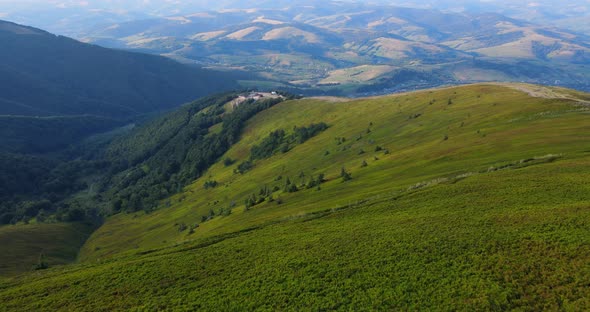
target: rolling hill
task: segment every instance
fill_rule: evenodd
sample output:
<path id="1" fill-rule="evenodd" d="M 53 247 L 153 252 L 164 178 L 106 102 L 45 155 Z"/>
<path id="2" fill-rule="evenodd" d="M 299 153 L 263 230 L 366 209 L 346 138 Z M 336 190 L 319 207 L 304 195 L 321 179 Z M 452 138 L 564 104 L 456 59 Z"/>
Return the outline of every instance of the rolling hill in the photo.
<path id="1" fill-rule="evenodd" d="M 354 2 L 276 3 L 271 7 L 258 6 L 185 14 L 106 25 L 80 35 L 83 41 L 163 55 L 187 62 L 196 62 L 205 66 L 245 68 L 275 82 L 274 86 L 287 86 L 299 88 L 303 93 L 321 90 L 327 94 L 366 95 L 366 89 L 383 93 L 435 86 L 490 81 L 524 82 L 557 85 L 587 90 L 590 38 L 584 34 L 508 17 L 497 13 L 464 11 L 460 13 Z M 384 66 L 396 67 L 382 77 L 361 80 L 350 77 L 327 85 L 324 80 L 336 74 L 340 75 L 360 66 Z M 394 79 L 401 70 L 418 75 L 425 75 L 426 79 Z M 543 77 L 527 75 L 528 71 L 545 71 L 549 73 Z M 457 64 L 470 69 L 459 73 L 455 71 Z M 278 54 L 284 58 L 279 62 L 272 62 Z M 493 64 L 492 70 L 478 62 Z M 477 75 L 482 71 L 488 71 L 490 75 Z"/>
<path id="2" fill-rule="evenodd" d="M 588 288 L 590 274 L 586 265 L 590 256 L 588 186 L 590 154 L 588 115 L 590 95 L 571 90 L 523 84 L 480 84 L 361 99 L 313 98 L 286 101 L 267 106 L 247 119 L 239 137 L 200 177 L 173 196 L 160 200 L 156 210 L 122 212 L 107 218 L 82 247 L 77 264 L 29 273 L 0 281 L 0 296 L 5 309 L 98 310 L 184 309 L 189 310 L 265 310 L 435 309 L 440 308 L 473 310 L 542 309 L 584 310 L 590 306 Z M 192 105 L 195 112 L 231 114 L 236 106 L 222 100 Z M 183 111 L 133 131 L 127 138 L 149 132 L 148 128 L 173 129 Z M 201 136 L 210 137 L 225 128 L 217 119 Z M 159 170 L 156 163 L 138 162 L 148 172 Z M 261 103 L 251 102 L 237 106 L 240 111 Z"/>

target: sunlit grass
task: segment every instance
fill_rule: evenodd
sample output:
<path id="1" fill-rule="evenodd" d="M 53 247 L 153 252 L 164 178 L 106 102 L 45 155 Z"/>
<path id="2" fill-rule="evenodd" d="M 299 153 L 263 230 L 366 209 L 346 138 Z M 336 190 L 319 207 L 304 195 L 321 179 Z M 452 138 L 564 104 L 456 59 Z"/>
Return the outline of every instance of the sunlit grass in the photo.
<path id="1" fill-rule="evenodd" d="M 115 216 L 96 232 L 83 250 L 81 259 L 90 260 L 133 249 L 155 248 L 194 239 L 236 231 L 262 223 L 315 211 L 338 207 L 386 192 L 404 190 L 417 183 L 474 172 L 484 171 L 491 167 L 549 154 L 562 154 L 566 157 L 578 157 L 580 152 L 590 149 L 588 114 L 565 101 L 532 98 L 521 92 L 498 86 L 477 85 L 340 103 L 333 103 L 311 99 L 283 103 L 260 114 L 250 121 L 241 140 L 224 156 L 236 160 L 236 164 L 228 167 L 221 162 L 213 166 L 206 175 L 180 194 L 162 203 L 162 209 L 149 215 L 135 214 Z M 256 161 L 254 169 L 242 175 L 234 173 L 235 166 L 250 157 L 250 148 L 278 129 L 290 129 L 320 122 L 328 123 L 329 129 L 285 154 L 280 153 L 270 159 Z M 324 172 L 328 181 L 322 185 L 320 191 L 313 189 L 287 194 L 276 192 L 272 197 L 282 199 L 284 204 L 262 203 L 244 214 L 243 207 L 244 200 L 264 186 L 283 188 L 286 176 L 297 183 Z M 237 203 L 231 215 L 202 223 L 200 218 L 212 209 L 216 211 L 229 207 L 232 202 Z M 177 230 L 177 223 L 201 224 L 192 236 Z M 342 184 L 339 174 L 343 166 L 354 176 L 351 181 Z M 205 190 L 203 184 L 210 179 L 217 180 L 219 187 Z M 336 138 L 347 138 L 340 146 Z M 369 164 L 361 169 L 363 160 Z M 384 150 L 375 152 L 377 145 Z M 306 178 L 298 178 L 302 171 Z M 421 114 L 417 119 L 409 117 Z M 448 99 L 454 103 L 448 106 Z M 281 175 L 283 180 L 275 181 Z"/>
<path id="2" fill-rule="evenodd" d="M 0 282 L 0 299 L 8 310 L 255 310 L 518 310 L 529 311 L 550 310 L 583 311 L 590 308 L 590 182 L 590 126 L 587 108 L 562 100 L 532 98 L 523 93 L 500 86 L 475 85 L 419 93 L 337 103 L 311 99 L 282 103 L 257 115 L 249 123 L 241 140 L 202 178 L 171 199 L 161 202 L 161 209 L 150 214 L 120 214 L 109 219 L 83 247 L 80 264 L 35 273 Z M 253 169 L 243 174 L 233 172 L 237 165 L 250 157 L 250 149 L 278 129 L 290 129 L 324 121 L 330 127 L 286 153 L 255 161 Z M 282 192 L 286 177 L 297 183 L 323 172 L 328 180 L 316 188 L 290 193 Z M 282 204 L 266 201 L 245 211 L 244 200 L 264 187 L 282 186 L 272 197 L 282 199 Z M 231 214 L 202 222 L 201 217 L 228 207 L 235 201 Z M 178 230 L 180 224 L 200 224 L 193 233 Z M 343 167 L 353 175 L 351 181 L 343 182 L 339 175 Z M 205 190 L 204 182 L 214 180 L 220 185 Z M 222 159 L 228 157 L 237 162 L 226 167 Z"/>

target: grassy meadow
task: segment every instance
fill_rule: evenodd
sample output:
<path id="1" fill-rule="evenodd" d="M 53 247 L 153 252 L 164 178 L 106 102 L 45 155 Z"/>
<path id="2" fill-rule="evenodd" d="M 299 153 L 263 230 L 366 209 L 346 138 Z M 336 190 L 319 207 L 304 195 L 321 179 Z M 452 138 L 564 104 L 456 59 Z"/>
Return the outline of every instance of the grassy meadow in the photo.
<path id="1" fill-rule="evenodd" d="M 42 254 L 45 262 L 50 266 L 62 265 L 71 263 L 76 261 L 79 250 L 94 229 L 94 227 L 84 224 L 76 223 L 40 223 L 36 224 L 9 226 L 0 226 L 0 244 L 6 252 L 0 253 L 0 276 L 14 276 L 31 270 L 33 266 L 39 263 L 40 258 Z"/>
<path id="2" fill-rule="evenodd" d="M 89 261 L 105 258 L 117 253 L 162 247 L 194 239 L 228 233 L 312 212 L 341 207 L 370 197 L 401 192 L 418 183 L 480 171 L 522 160 L 552 154 L 567 158 L 579 157 L 590 149 L 587 107 L 572 105 L 571 101 L 534 98 L 522 92 L 499 86 L 476 85 L 470 86 L 343 102 L 309 99 L 283 103 L 259 114 L 250 120 L 242 138 L 225 156 L 236 162 L 227 167 L 221 161 L 182 193 L 162 202 L 162 209 L 151 213 L 121 214 L 112 218 L 96 232 L 82 250 L 81 259 Z M 249 157 L 251 148 L 277 129 L 289 131 L 296 126 L 300 127 L 319 122 L 326 122 L 330 128 L 284 154 L 279 152 L 272 158 L 255 161 L 253 169 L 244 174 L 234 174 L 235 167 Z M 281 189 L 272 196 L 282 200 L 282 204 L 266 201 L 245 212 L 244 201 L 265 186 L 272 189 L 275 185 Z M 327 181 L 320 189 L 304 189 L 294 193 L 282 192 L 286 178 L 298 184 L 323 173 Z M 202 217 L 229 207 L 235 205 L 230 216 L 220 216 L 201 223 Z M 193 234 L 178 231 L 178 224 L 199 225 Z M 354 179 L 343 183 L 339 173 L 344 166 Z M 218 187 L 205 189 L 204 183 L 209 180 L 217 181 Z"/>
<path id="3" fill-rule="evenodd" d="M 590 307 L 590 271 L 587 265 L 590 254 L 590 202 L 587 197 L 589 173 L 580 174 L 580 168 L 590 165 L 589 160 L 566 160 L 538 166 L 487 173 L 397 196 L 375 198 L 365 203 L 340 210 L 302 216 L 240 233 L 196 240 L 179 246 L 121 257 L 102 262 L 82 264 L 26 276 L 3 284 L 0 288 L 0 297 L 8 310 L 33 310 L 41 308 L 52 310 L 217 310 L 418 310 L 553 310 L 582 311 Z"/>
<path id="4" fill-rule="evenodd" d="M 482 84 L 355 100 L 312 98 L 281 103 L 251 118 L 239 142 L 202 177 L 179 194 L 161 202 L 161 209 L 150 213 L 119 214 L 108 219 L 83 245 L 77 264 L 35 272 L 0 281 L 1 310 L 203 310 L 207 311 L 270 310 L 510 310 L 528 311 L 549 310 L 582 311 L 590 309 L 590 158 L 590 126 L 588 105 L 571 99 L 534 97 L 508 86 Z M 261 145 L 271 132 L 281 129 L 293 134 L 294 128 L 323 122 L 330 127 L 284 153 L 279 151 L 271 158 L 252 160 L 252 168 L 240 174 L 235 168 L 249 160 L 252 147 Z M 319 186 L 307 187 L 320 173 L 325 177 Z M 254 195 L 260 202 L 247 209 L 244 202 Z M 299 191 L 287 191 L 287 178 Z M 346 181 L 341 177 L 343 169 L 353 178 Z M 571 93 L 568 97 L 579 98 L 579 94 Z"/>

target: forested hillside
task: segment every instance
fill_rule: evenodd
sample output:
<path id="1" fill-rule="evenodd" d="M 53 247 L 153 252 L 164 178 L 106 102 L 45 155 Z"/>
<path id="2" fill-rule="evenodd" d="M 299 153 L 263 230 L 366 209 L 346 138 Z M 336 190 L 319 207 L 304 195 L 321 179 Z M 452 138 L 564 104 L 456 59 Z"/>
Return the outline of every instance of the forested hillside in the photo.
<path id="1" fill-rule="evenodd" d="M 181 190 L 185 186 L 201 176 L 211 165 L 220 160 L 221 156 L 240 138 L 245 122 L 258 113 L 283 101 L 283 96 L 258 100 L 249 100 L 233 108 L 231 103 L 240 93 L 229 93 L 203 98 L 166 116 L 153 121 L 127 135 L 115 140 L 106 150 L 106 158 L 112 163 L 115 170 L 122 170 L 109 179 L 109 188 L 107 192 L 112 200 L 110 209 L 115 213 L 122 211 L 131 212 L 141 210 L 150 211 L 156 209 L 160 201 Z"/>
<path id="2" fill-rule="evenodd" d="M 284 96 L 277 95 L 267 99 L 248 100 L 233 108 L 230 104 L 240 93 L 233 92 L 206 97 L 188 104 L 172 112 L 132 127 L 128 127 L 82 140 L 86 130 L 116 125 L 116 121 L 86 117 L 50 117 L 44 118 L 6 117 L 6 126 L 1 129 L 7 143 L 4 153 L 0 153 L 0 220 L 3 224 L 36 221 L 81 221 L 100 222 L 100 218 L 123 211 L 152 210 L 158 205 L 158 201 L 178 192 L 185 185 L 200 177 L 207 168 L 216 161 L 239 139 L 244 123 L 255 114 L 284 100 Z M 64 142 L 45 139 L 49 136 L 61 137 Z M 18 133 L 31 133 L 30 137 L 20 137 Z M 52 152 L 48 154 L 35 154 L 45 149 Z M 61 143 L 68 144 L 61 149 L 55 147 Z M 30 145 L 18 145 L 21 140 Z M 77 140 L 82 142 L 70 144 Z"/>
<path id="3" fill-rule="evenodd" d="M 230 90 L 236 88 L 236 79 L 242 75 L 231 72 L 218 72 L 181 64 L 164 57 L 108 49 L 79 42 L 66 37 L 56 36 L 38 29 L 19 25 L 0 20 L 0 41 L 2 45 L 0 52 L 0 115 L 54 116 L 59 115 L 94 115 L 121 118 L 126 118 L 144 113 L 169 109 L 204 95 L 223 90 Z"/>
<path id="4" fill-rule="evenodd" d="M 41 154 L 53 152 L 66 148 L 71 145 L 78 142 L 87 137 L 97 133 L 106 132 L 114 128 L 125 125 L 128 121 L 105 117 L 91 116 L 65 116 L 43 117 L 13 116 L 0 116 L 0 153 L 4 152 L 28 154 Z"/>
<path id="5" fill-rule="evenodd" d="M 105 150 L 113 139 L 142 127 L 146 122 L 191 100 L 222 90 L 236 89 L 238 78 L 248 76 L 241 72 L 218 72 L 178 63 L 165 57 L 107 49 L 51 34 L 41 30 L 4 21 L 0 21 L 0 121 L 0 218 L 2 224 L 34 221 L 37 216 L 47 222 L 88 220 L 94 223 L 100 222 L 101 209 L 103 200 L 100 195 L 109 184 L 109 177 L 136 164 L 121 155 L 106 155 Z M 187 121 L 192 118 L 190 108 L 182 108 Z M 208 129 L 202 124 L 190 137 Z M 151 138 L 160 136 L 158 132 L 146 135 Z M 137 152 L 143 151 L 140 147 L 134 146 Z M 151 155 L 141 154 L 147 160 Z M 156 152 L 157 148 L 145 152 Z M 206 102 L 203 107 L 213 104 Z"/>

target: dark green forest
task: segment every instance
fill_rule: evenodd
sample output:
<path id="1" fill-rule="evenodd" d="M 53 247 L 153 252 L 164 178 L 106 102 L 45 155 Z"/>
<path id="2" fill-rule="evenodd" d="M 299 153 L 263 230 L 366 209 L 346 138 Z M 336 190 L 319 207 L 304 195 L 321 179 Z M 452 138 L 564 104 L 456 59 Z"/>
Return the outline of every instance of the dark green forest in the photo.
<path id="1" fill-rule="evenodd" d="M 78 142 L 85 138 L 95 134 L 105 132 L 124 125 L 130 121 L 127 121 L 110 118 L 94 116 L 67 116 L 45 117 L 9 116 L 0 116 L 0 152 L 34 154 L 48 153 L 68 147 L 74 142 Z"/>

